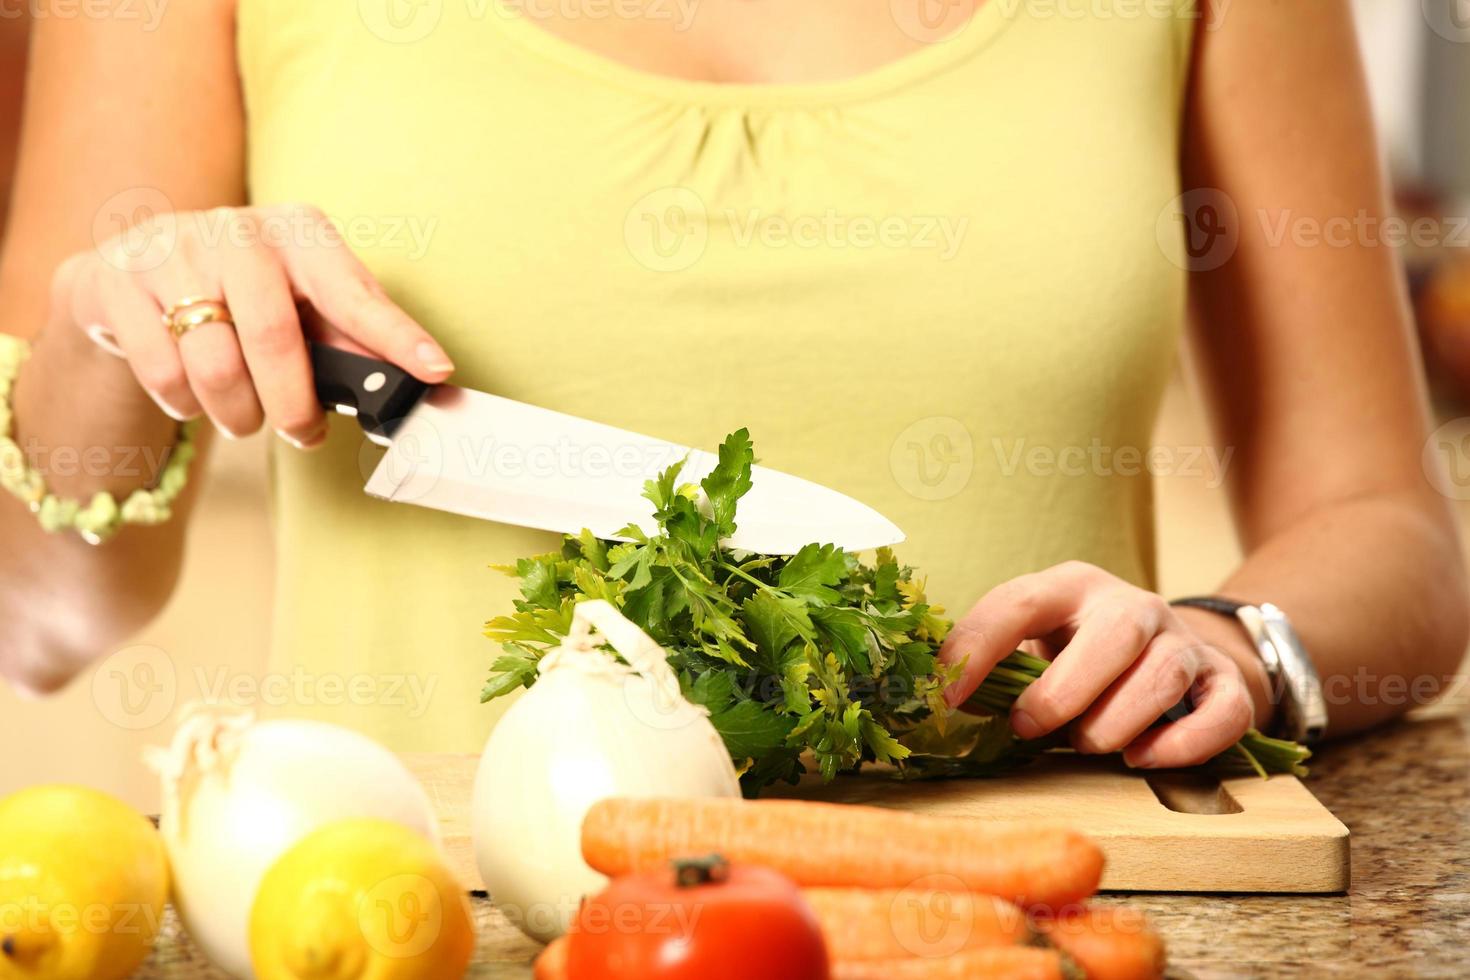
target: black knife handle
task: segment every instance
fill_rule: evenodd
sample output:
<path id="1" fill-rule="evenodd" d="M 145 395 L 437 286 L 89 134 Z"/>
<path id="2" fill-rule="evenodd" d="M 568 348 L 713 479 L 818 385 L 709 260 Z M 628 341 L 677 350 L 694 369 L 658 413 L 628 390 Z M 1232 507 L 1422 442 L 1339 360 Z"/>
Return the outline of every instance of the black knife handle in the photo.
<path id="1" fill-rule="evenodd" d="M 314 342 L 309 345 L 316 395 L 323 408 L 355 416 L 364 431 L 370 435 L 391 436 L 395 428 L 427 392 L 429 385 L 392 364 Z"/>

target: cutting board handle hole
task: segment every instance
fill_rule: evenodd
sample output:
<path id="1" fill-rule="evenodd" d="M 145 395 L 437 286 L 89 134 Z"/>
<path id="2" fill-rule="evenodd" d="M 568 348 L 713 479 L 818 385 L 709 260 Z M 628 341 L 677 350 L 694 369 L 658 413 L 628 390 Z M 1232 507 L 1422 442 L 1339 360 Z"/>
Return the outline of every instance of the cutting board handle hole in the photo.
<path id="1" fill-rule="evenodd" d="M 1243 808 L 1218 780 L 1202 774 L 1182 772 L 1164 772 L 1148 776 L 1146 782 L 1158 800 L 1169 810 L 1180 813 L 1203 815 L 1235 814 L 1243 812 Z"/>

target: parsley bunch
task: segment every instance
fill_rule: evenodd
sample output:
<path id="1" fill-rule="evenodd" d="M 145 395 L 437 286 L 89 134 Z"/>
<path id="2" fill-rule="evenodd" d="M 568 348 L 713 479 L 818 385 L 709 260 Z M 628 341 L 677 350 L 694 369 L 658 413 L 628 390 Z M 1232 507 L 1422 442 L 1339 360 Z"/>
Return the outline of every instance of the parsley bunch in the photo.
<path id="1" fill-rule="evenodd" d="M 1011 733 L 1002 710 L 1018 693 L 1016 672 L 1003 670 L 984 683 L 966 707 L 992 712 L 992 718 L 951 717 L 940 692 L 959 669 L 939 667 L 936 653 L 951 625 L 925 596 L 923 583 L 887 549 L 879 549 L 871 566 L 833 545 L 809 544 L 790 557 L 759 556 L 727 549 L 720 544 L 735 531 L 737 502 L 750 488 L 755 453 L 744 428 L 721 444 L 717 465 L 698 486 L 678 484 L 679 463 L 644 485 L 660 530 L 652 537 L 632 525 L 619 532 L 623 544 L 600 540 L 587 531 L 564 538 L 561 550 L 497 567 L 521 580 L 515 613 L 488 621 L 484 633 L 504 646 L 481 696 L 485 702 L 535 683 L 539 659 L 568 635 L 575 605 L 585 599 L 607 599 L 665 649 L 687 699 L 704 706 L 738 768 L 747 796 L 779 781 L 796 782 L 805 771 L 804 756 L 814 760 L 824 780 L 869 761 L 893 764 L 911 778 L 995 774 L 1053 746 L 1054 739 L 1023 743 Z"/>

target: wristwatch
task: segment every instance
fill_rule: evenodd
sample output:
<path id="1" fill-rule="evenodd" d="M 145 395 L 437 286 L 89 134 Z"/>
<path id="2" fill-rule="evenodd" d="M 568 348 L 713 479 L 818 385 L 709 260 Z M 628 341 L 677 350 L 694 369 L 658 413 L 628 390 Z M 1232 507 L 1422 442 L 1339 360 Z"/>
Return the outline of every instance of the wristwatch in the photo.
<path id="1" fill-rule="evenodd" d="M 1238 620 L 1253 641 L 1264 664 L 1271 688 L 1271 697 L 1279 707 L 1272 734 L 1307 744 L 1315 743 L 1323 737 L 1327 723 L 1327 711 L 1319 675 L 1288 618 L 1279 608 L 1269 603 L 1254 605 L 1219 597 L 1200 596 L 1173 600 L 1171 605 L 1205 609 Z"/>

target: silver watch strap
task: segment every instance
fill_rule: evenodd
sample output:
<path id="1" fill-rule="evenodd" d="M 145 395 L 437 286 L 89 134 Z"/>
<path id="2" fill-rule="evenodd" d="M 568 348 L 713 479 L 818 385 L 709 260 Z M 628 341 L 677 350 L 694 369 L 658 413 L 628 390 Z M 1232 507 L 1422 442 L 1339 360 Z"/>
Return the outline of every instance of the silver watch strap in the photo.
<path id="1" fill-rule="evenodd" d="M 1320 678 L 1289 619 L 1279 608 L 1269 602 L 1256 606 L 1243 604 L 1235 614 L 1251 636 L 1271 672 L 1271 660 L 1276 662 L 1273 693 L 1280 707 L 1278 731 L 1283 737 L 1308 744 L 1319 742 L 1325 733 L 1328 718 Z"/>
<path id="2" fill-rule="evenodd" d="M 1270 686 L 1270 697 L 1280 707 L 1272 731 L 1276 735 L 1309 744 L 1319 741 L 1326 731 L 1327 713 L 1319 676 L 1304 647 L 1286 615 L 1274 604 L 1264 603 L 1258 606 L 1214 596 L 1200 596 L 1174 600 L 1173 605 L 1201 608 L 1236 619 L 1247 632 L 1262 659 Z"/>

